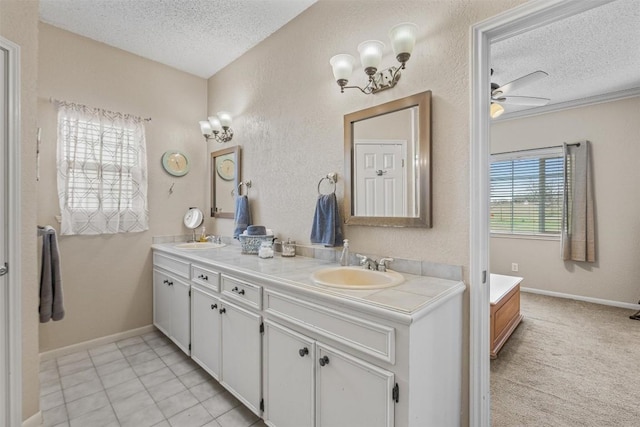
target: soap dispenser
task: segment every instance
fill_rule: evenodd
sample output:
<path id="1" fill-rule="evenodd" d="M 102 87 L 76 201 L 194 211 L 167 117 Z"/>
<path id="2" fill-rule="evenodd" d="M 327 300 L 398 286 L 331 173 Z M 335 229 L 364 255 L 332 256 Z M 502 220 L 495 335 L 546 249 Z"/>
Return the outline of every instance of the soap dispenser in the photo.
<path id="1" fill-rule="evenodd" d="M 349 242 L 346 238 L 343 242 L 343 248 L 340 259 L 340 265 L 343 266 L 349 266 Z"/>

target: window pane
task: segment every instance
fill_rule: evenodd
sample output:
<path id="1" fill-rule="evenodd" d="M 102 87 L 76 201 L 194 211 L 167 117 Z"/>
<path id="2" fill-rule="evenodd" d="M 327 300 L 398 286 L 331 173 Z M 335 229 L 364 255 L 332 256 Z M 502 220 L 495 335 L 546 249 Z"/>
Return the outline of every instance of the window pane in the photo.
<path id="1" fill-rule="evenodd" d="M 559 235 L 561 228 L 562 219 L 563 181 L 563 157 L 535 157 L 531 157 L 496 161 L 492 162 L 490 173 L 491 178 L 490 185 L 491 198 L 490 205 L 490 225 L 492 233 Z"/>

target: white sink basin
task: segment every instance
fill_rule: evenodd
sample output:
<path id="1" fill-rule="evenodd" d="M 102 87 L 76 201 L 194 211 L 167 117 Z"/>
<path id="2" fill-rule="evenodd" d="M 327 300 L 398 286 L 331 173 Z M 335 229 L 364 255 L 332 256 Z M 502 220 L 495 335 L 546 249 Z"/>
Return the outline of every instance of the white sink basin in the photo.
<path id="1" fill-rule="evenodd" d="M 184 243 L 176 245 L 176 248 L 181 249 L 189 250 L 196 249 L 211 249 L 220 248 L 226 246 L 226 244 L 222 243 L 199 242 L 192 242 L 190 243 Z"/>
<path id="2" fill-rule="evenodd" d="M 404 278 L 401 274 L 394 271 L 388 270 L 384 272 L 368 270 L 361 267 L 330 267 L 316 271 L 311 275 L 311 279 L 314 283 L 331 287 L 353 289 L 372 289 L 385 288 L 395 286 L 403 282 Z"/>

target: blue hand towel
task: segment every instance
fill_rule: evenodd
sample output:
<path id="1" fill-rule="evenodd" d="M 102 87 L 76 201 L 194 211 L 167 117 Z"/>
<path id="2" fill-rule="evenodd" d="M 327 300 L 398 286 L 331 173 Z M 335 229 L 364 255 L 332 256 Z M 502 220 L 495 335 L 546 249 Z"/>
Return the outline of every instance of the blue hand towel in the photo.
<path id="1" fill-rule="evenodd" d="M 234 233 L 234 238 L 239 240 L 239 235 L 243 233 L 251 223 L 251 217 L 248 198 L 246 195 L 241 195 L 236 198 L 235 207 L 235 213 L 234 222 L 235 226 Z"/>
<path id="2" fill-rule="evenodd" d="M 311 233 L 311 243 L 320 243 L 332 247 L 337 245 L 341 246 L 343 240 L 340 216 L 336 197 L 335 193 L 320 195 L 318 197 Z"/>
<path id="3" fill-rule="evenodd" d="M 44 323 L 50 320 L 57 321 L 63 319 L 65 313 L 63 305 L 63 298 L 59 251 L 55 229 L 49 226 L 40 229 L 43 236 L 42 261 L 40 283 L 40 303 L 39 312 L 40 322 Z"/>

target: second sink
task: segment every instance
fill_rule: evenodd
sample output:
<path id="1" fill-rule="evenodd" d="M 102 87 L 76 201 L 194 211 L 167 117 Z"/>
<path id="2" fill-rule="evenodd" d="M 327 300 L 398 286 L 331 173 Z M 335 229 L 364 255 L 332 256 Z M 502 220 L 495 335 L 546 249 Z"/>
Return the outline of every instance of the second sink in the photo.
<path id="1" fill-rule="evenodd" d="M 385 272 L 376 271 L 365 269 L 361 267 L 330 267 L 313 272 L 310 279 L 316 284 L 339 288 L 358 289 L 374 289 L 391 287 L 398 285 L 404 281 L 404 277 L 399 273 L 389 270 Z"/>

